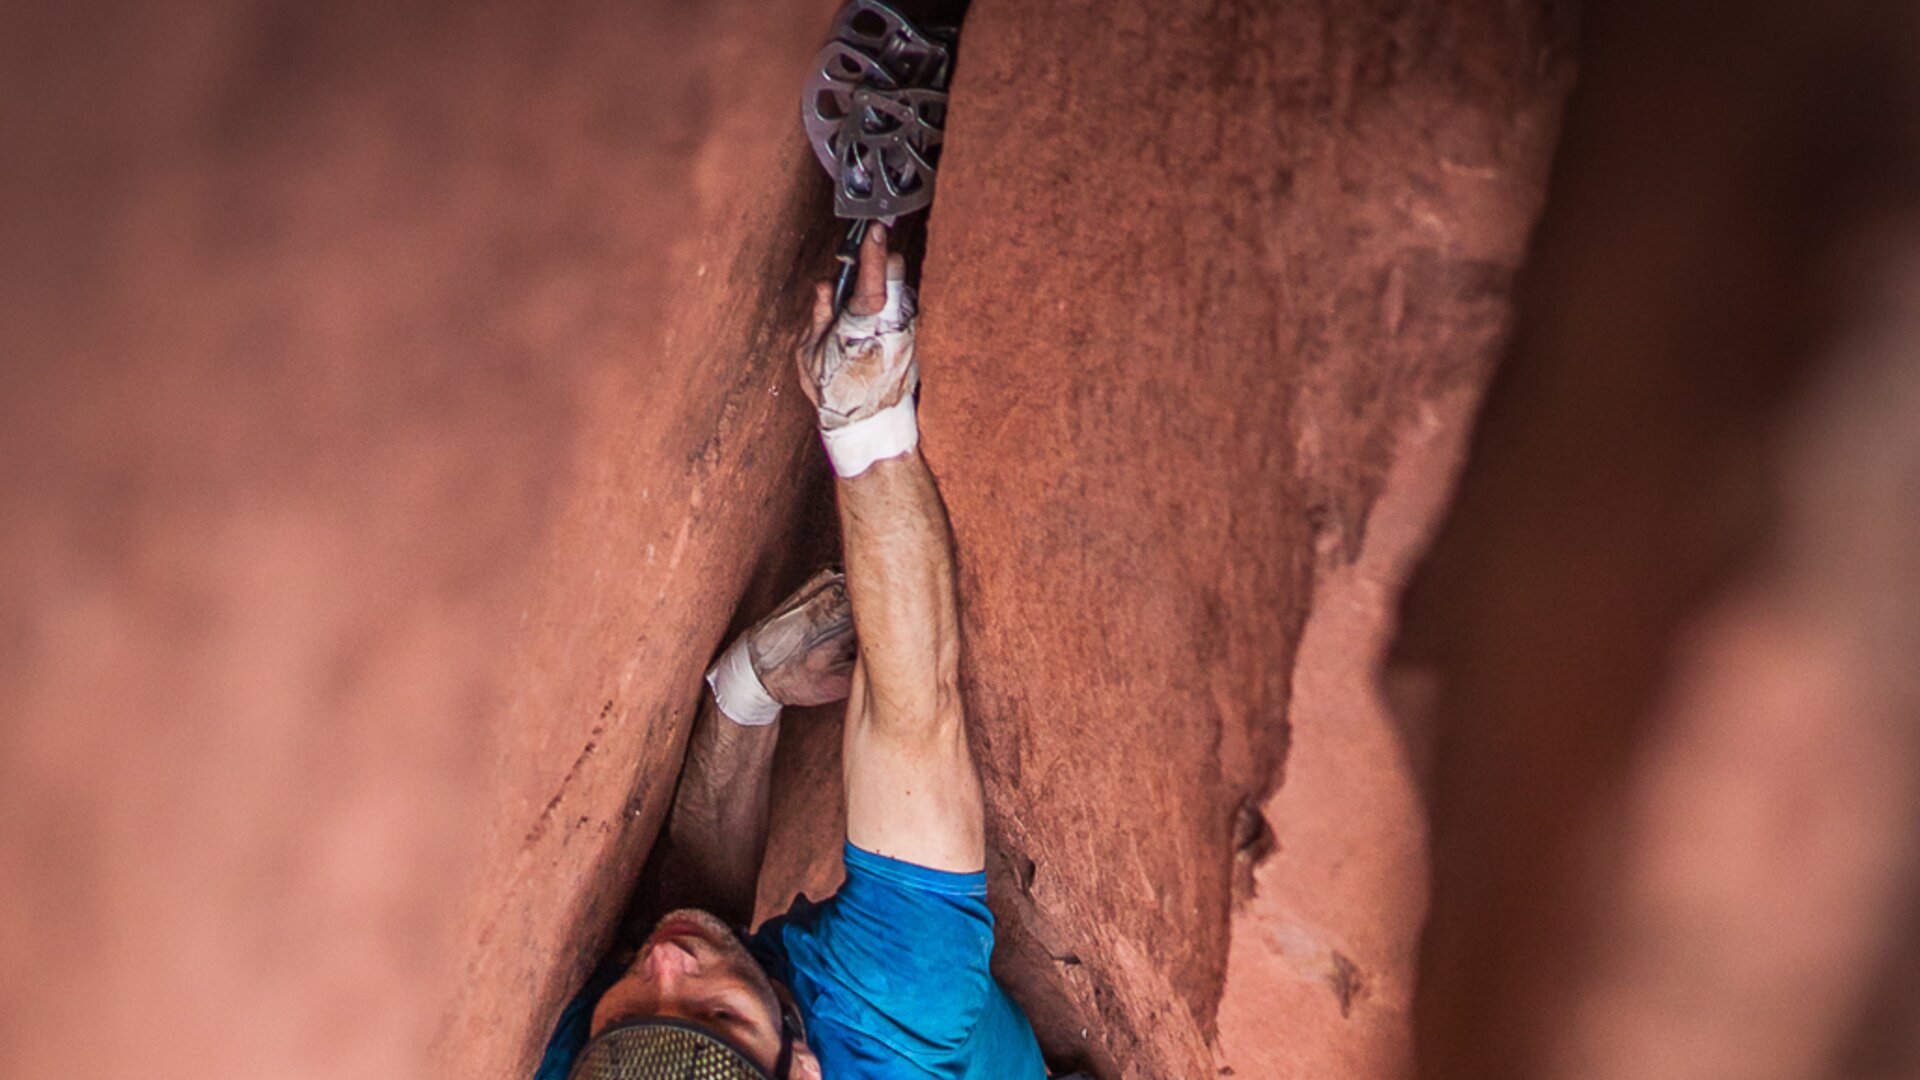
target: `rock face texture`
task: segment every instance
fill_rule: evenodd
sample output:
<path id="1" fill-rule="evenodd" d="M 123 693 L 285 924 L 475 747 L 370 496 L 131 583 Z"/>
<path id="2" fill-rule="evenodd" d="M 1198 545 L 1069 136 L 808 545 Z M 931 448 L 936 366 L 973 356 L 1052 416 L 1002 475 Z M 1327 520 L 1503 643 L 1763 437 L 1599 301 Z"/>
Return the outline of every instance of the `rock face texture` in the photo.
<path id="1" fill-rule="evenodd" d="M 415 5 L 234 3 L 13 7 L 0 14 L 0 408 L 0 712 L 0 877 L 10 898 L 0 919 L 0 1075 L 410 1077 L 429 1073 L 425 1046 L 452 1075 L 517 1076 L 609 924 L 662 810 L 703 664 L 819 471 L 779 347 L 825 240 L 824 188 L 795 133 L 793 89 L 833 5 Z"/>
<path id="2" fill-rule="evenodd" d="M 1301 639 L 1324 603 L 1341 620 L 1358 594 L 1390 584 L 1444 495 L 1466 414 L 1501 344 L 1510 286 L 1540 197 L 1568 69 L 1566 28 L 1547 10 L 1523 4 L 1220 4 L 1172 12 L 1152 3 L 1033 4 L 980 0 L 972 10 L 925 277 L 924 432 L 959 542 L 968 648 L 965 670 L 1000 850 L 1008 975 L 1038 1007 L 1079 1018 L 1051 1030 L 1055 1052 L 1112 1076 L 1315 1075 L 1351 1059 L 1340 1075 L 1391 1075 L 1401 1059 L 1422 893 L 1421 820 L 1409 767 L 1372 696 L 1364 641 L 1302 666 Z M 1388 489 L 1426 508 L 1373 533 L 1373 516 Z M 1287 800 L 1292 785 L 1319 786 L 1321 798 Z M 1370 624 L 1381 640 L 1389 620 L 1376 600 Z"/>

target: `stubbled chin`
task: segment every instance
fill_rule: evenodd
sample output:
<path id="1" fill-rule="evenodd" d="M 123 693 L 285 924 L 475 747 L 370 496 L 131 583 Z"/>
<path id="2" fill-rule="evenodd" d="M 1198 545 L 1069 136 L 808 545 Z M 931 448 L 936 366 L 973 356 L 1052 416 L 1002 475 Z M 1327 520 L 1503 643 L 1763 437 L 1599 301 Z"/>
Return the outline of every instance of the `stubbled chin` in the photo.
<path id="1" fill-rule="evenodd" d="M 694 907 L 669 912 L 658 921 L 647 940 L 649 945 L 661 937 L 664 930 L 669 936 L 692 931 L 710 944 L 724 951 L 731 945 L 736 943 L 732 930 L 724 921 L 706 911 Z"/>

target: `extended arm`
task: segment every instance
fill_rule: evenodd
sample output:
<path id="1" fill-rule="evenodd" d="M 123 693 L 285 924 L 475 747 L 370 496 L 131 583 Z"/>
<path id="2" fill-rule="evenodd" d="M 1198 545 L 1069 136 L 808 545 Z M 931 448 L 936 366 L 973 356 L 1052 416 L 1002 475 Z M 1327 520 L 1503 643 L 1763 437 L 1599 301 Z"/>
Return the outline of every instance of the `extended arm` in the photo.
<path id="1" fill-rule="evenodd" d="M 984 827 L 980 783 L 968 745 L 958 687 L 959 639 L 950 535 L 944 509 L 929 470 L 917 451 L 878 463 L 839 486 L 850 590 L 861 635 L 860 657 L 848 710 L 844 752 L 849 840 L 864 849 L 936 869 L 971 872 L 984 867 Z"/>
<path id="2" fill-rule="evenodd" d="M 984 867 L 984 819 L 979 778 L 969 750 L 958 686 L 960 646 L 951 537 L 943 504 L 915 440 L 904 452 L 888 455 L 888 445 L 845 435 L 861 422 L 888 424 L 888 413 L 910 412 L 917 373 L 912 360 L 911 307 L 900 256 L 887 257 L 885 230 L 876 226 L 867 234 L 852 315 L 830 328 L 841 340 L 829 340 L 830 297 L 823 291 L 817 302 L 813 330 L 800 352 L 803 383 L 820 410 L 836 469 L 848 581 L 860 646 L 847 712 L 844 756 L 849 838 L 858 847 L 934 869 L 968 872 Z M 841 449 L 850 444 L 858 451 L 850 468 Z"/>

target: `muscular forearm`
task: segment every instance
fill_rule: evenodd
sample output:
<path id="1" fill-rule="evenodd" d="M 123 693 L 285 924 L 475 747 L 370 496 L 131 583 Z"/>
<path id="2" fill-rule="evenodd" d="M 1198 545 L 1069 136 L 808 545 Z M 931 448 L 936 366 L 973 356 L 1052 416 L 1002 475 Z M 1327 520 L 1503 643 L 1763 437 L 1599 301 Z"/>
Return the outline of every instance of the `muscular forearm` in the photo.
<path id="1" fill-rule="evenodd" d="M 656 916 L 677 907 L 702 906 L 742 924 L 751 915 L 759 870 L 767 839 L 770 775 L 783 705 L 820 705 L 846 697 L 854 662 L 852 616 L 840 574 L 823 570 L 724 651 L 708 673 L 711 694 L 702 694 L 665 833 L 650 866 L 648 891 L 635 917 Z"/>
<path id="2" fill-rule="evenodd" d="M 864 668 L 866 706 L 881 723 L 917 725 L 959 720 L 956 691 L 959 651 L 959 636 L 950 535 L 945 510 L 929 470 L 917 451 L 880 462 L 858 475 L 838 482 L 849 590 L 860 635 L 859 654 Z"/>
<path id="3" fill-rule="evenodd" d="M 656 866 L 660 910 L 697 904 L 742 925 L 751 917 L 759 868 L 766 843 L 771 764 L 778 736 L 778 723 L 750 727 L 730 721 L 718 710 L 711 695 L 703 695 L 667 826 L 663 853 Z"/>
<path id="4" fill-rule="evenodd" d="M 847 714 L 845 761 L 849 839 L 865 849 L 941 870 L 971 872 L 984 867 L 984 817 L 979 780 L 968 745 L 964 709 L 956 686 L 960 646 L 951 541 L 944 509 L 927 466 L 916 451 L 878 463 L 839 486 L 849 587 L 860 640 L 860 664 Z"/>

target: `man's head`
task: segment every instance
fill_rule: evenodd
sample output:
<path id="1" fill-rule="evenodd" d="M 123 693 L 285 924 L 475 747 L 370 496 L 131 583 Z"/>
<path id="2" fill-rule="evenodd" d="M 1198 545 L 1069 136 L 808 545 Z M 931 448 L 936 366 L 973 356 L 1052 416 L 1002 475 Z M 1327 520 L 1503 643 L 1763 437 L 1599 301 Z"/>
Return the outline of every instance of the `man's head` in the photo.
<path id="1" fill-rule="evenodd" d="M 626 973 L 601 998 L 592 1016 L 591 1033 L 594 1037 L 614 1026 L 648 1018 L 663 1018 L 689 1024 L 721 1037 L 771 1073 L 783 1044 L 783 1018 L 791 1009 L 784 991 L 771 980 L 724 922 L 704 911 L 684 908 L 661 919 Z M 801 1032 L 795 1031 L 790 1076 L 795 1080 L 819 1080 L 820 1069 Z"/>

